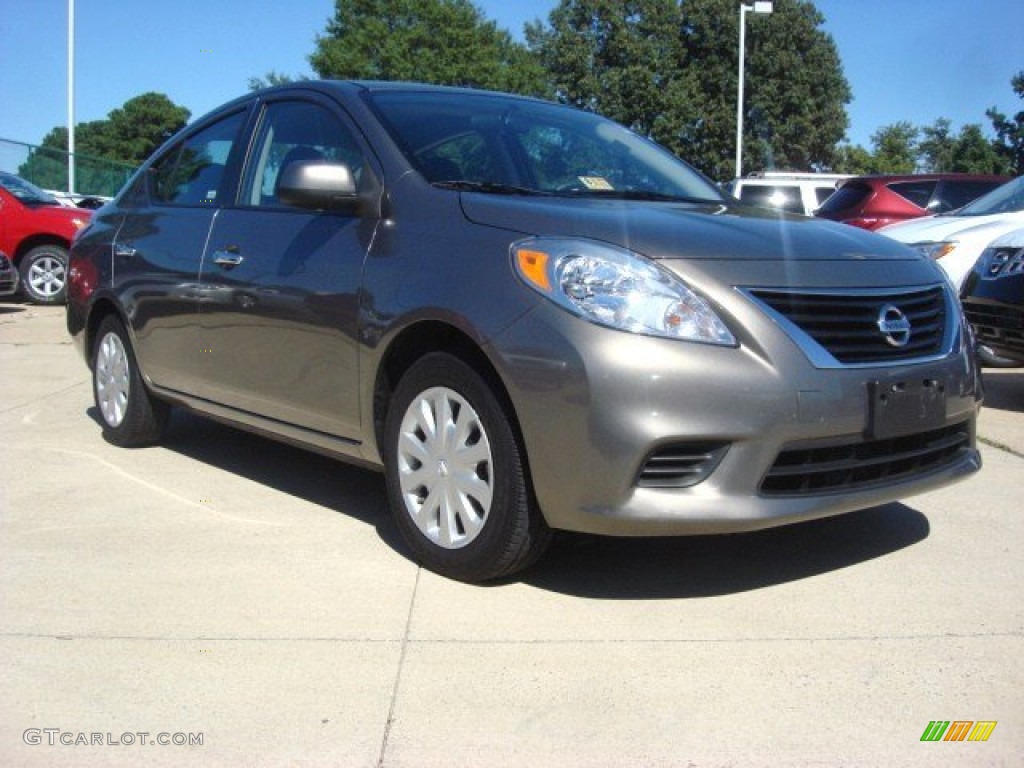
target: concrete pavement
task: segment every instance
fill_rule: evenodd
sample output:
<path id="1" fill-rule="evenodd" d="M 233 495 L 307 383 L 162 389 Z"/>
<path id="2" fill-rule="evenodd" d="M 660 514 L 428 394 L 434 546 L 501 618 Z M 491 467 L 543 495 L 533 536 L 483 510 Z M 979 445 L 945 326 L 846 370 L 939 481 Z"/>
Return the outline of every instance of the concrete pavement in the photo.
<path id="1" fill-rule="evenodd" d="M 440 578 L 412 564 L 386 512 L 380 476 L 176 412 L 164 446 L 130 451 L 107 445 L 94 418 L 88 372 L 65 336 L 62 310 L 0 302 L 0 436 L 6 467 L 0 501 L 0 766 L 819 766 L 1017 766 L 1024 751 L 1024 637 L 1021 476 L 1024 465 L 1024 371 L 988 372 L 988 404 L 981 421 L 985 469 L 967 483 L 896 504 L 814 523 L 743 536 L 637 540 L 566 536 L 523 579 L 477 588 Z M 997 721 L 988 742 L 921 742 L 922 732 L 934 721 Z"/>

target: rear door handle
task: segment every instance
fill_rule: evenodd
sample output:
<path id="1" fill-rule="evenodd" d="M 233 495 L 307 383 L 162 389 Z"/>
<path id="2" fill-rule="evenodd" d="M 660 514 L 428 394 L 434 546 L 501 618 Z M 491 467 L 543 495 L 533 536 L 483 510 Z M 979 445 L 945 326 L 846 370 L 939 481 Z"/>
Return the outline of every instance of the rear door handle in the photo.
<path id="1" fill-rule="evenodd" d="M 114 256 L 123 259 L 130 259 L 137 255 L 138 251 L 131 244 L 127 243 L 116 242 L 114 245 Z"/>
<path id="2" fill-rule="evenodd" d="M 244 261 L 244 257 L 238 252 L 237 248 L 231 247 L 226 248 L 226 249 L 215 251 L 213 255 L 213 260 L 215 264 L 227 270 L 233 269 L 238 266 Z"/>

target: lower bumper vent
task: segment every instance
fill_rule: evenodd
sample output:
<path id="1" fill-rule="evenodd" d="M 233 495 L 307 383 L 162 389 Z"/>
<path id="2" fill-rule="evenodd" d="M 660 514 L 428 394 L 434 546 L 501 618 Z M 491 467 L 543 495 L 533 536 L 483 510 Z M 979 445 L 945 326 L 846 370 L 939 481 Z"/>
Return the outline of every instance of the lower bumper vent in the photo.
<path id="1" fill-rule="evenodd" d="M 972 446 L 970 421 L 937 430 L 882 440 L 860 441 L 826 447 L 788 449 L 781 452 L 761 483 L 760 493 L 769 496 L 798 496 L 808 494 L 856 491 L 905 479 L 956 463 Z"/>
<path id="2" fill-rule="evenodd" d="M 695 442 L 687 443 L 668 444 L 658 448 L 643 463 L 636 483 L 638 487 L 655 488 L 685 488 L 699 484 L 712 473 L 728 450 L 729 444 L 718 442 Z"/>

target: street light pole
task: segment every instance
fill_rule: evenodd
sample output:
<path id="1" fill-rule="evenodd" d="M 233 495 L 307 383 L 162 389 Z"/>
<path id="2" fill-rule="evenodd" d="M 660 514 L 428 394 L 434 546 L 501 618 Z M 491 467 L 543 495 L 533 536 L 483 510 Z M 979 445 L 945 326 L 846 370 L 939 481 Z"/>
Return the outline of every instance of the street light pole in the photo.
<path id="1" fill-rule="evenodd" d="M 740 4 L 739 37 L 738 94 L 737 101 L 735 175 L 739 179 L 742 175 L 742 147 L 743 125 L 744 83 L 745 71 L 745 17 L 748 12 L 752 12 L 756 14 L 770 14 L 773 10 L 773 1 L 755 0 L 752 5 Z"/>
<path id="2" fill-rule="evenodd" d="M 74 154 L 75 150 L 74 99 L 74 0 L 68 0 L 68 36 L 67 45 L 68 67 L 68 88 L 67 97 L 68 119 L 68 193 L 73 195 L 76 187 Z"/>

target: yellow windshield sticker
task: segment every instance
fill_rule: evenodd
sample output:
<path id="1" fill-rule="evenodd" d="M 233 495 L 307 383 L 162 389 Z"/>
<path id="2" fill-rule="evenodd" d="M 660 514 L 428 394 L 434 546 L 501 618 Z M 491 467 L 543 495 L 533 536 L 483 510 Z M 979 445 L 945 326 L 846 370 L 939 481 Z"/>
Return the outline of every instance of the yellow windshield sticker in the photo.
<path id="1" fill-rule="evenodd" d="M 589 190 L 605 190 L 609 191 L 614 190 L 612 186 L 604 177 L 592 177 L 580 176 L 578 178 L 583 185 Z"/>

